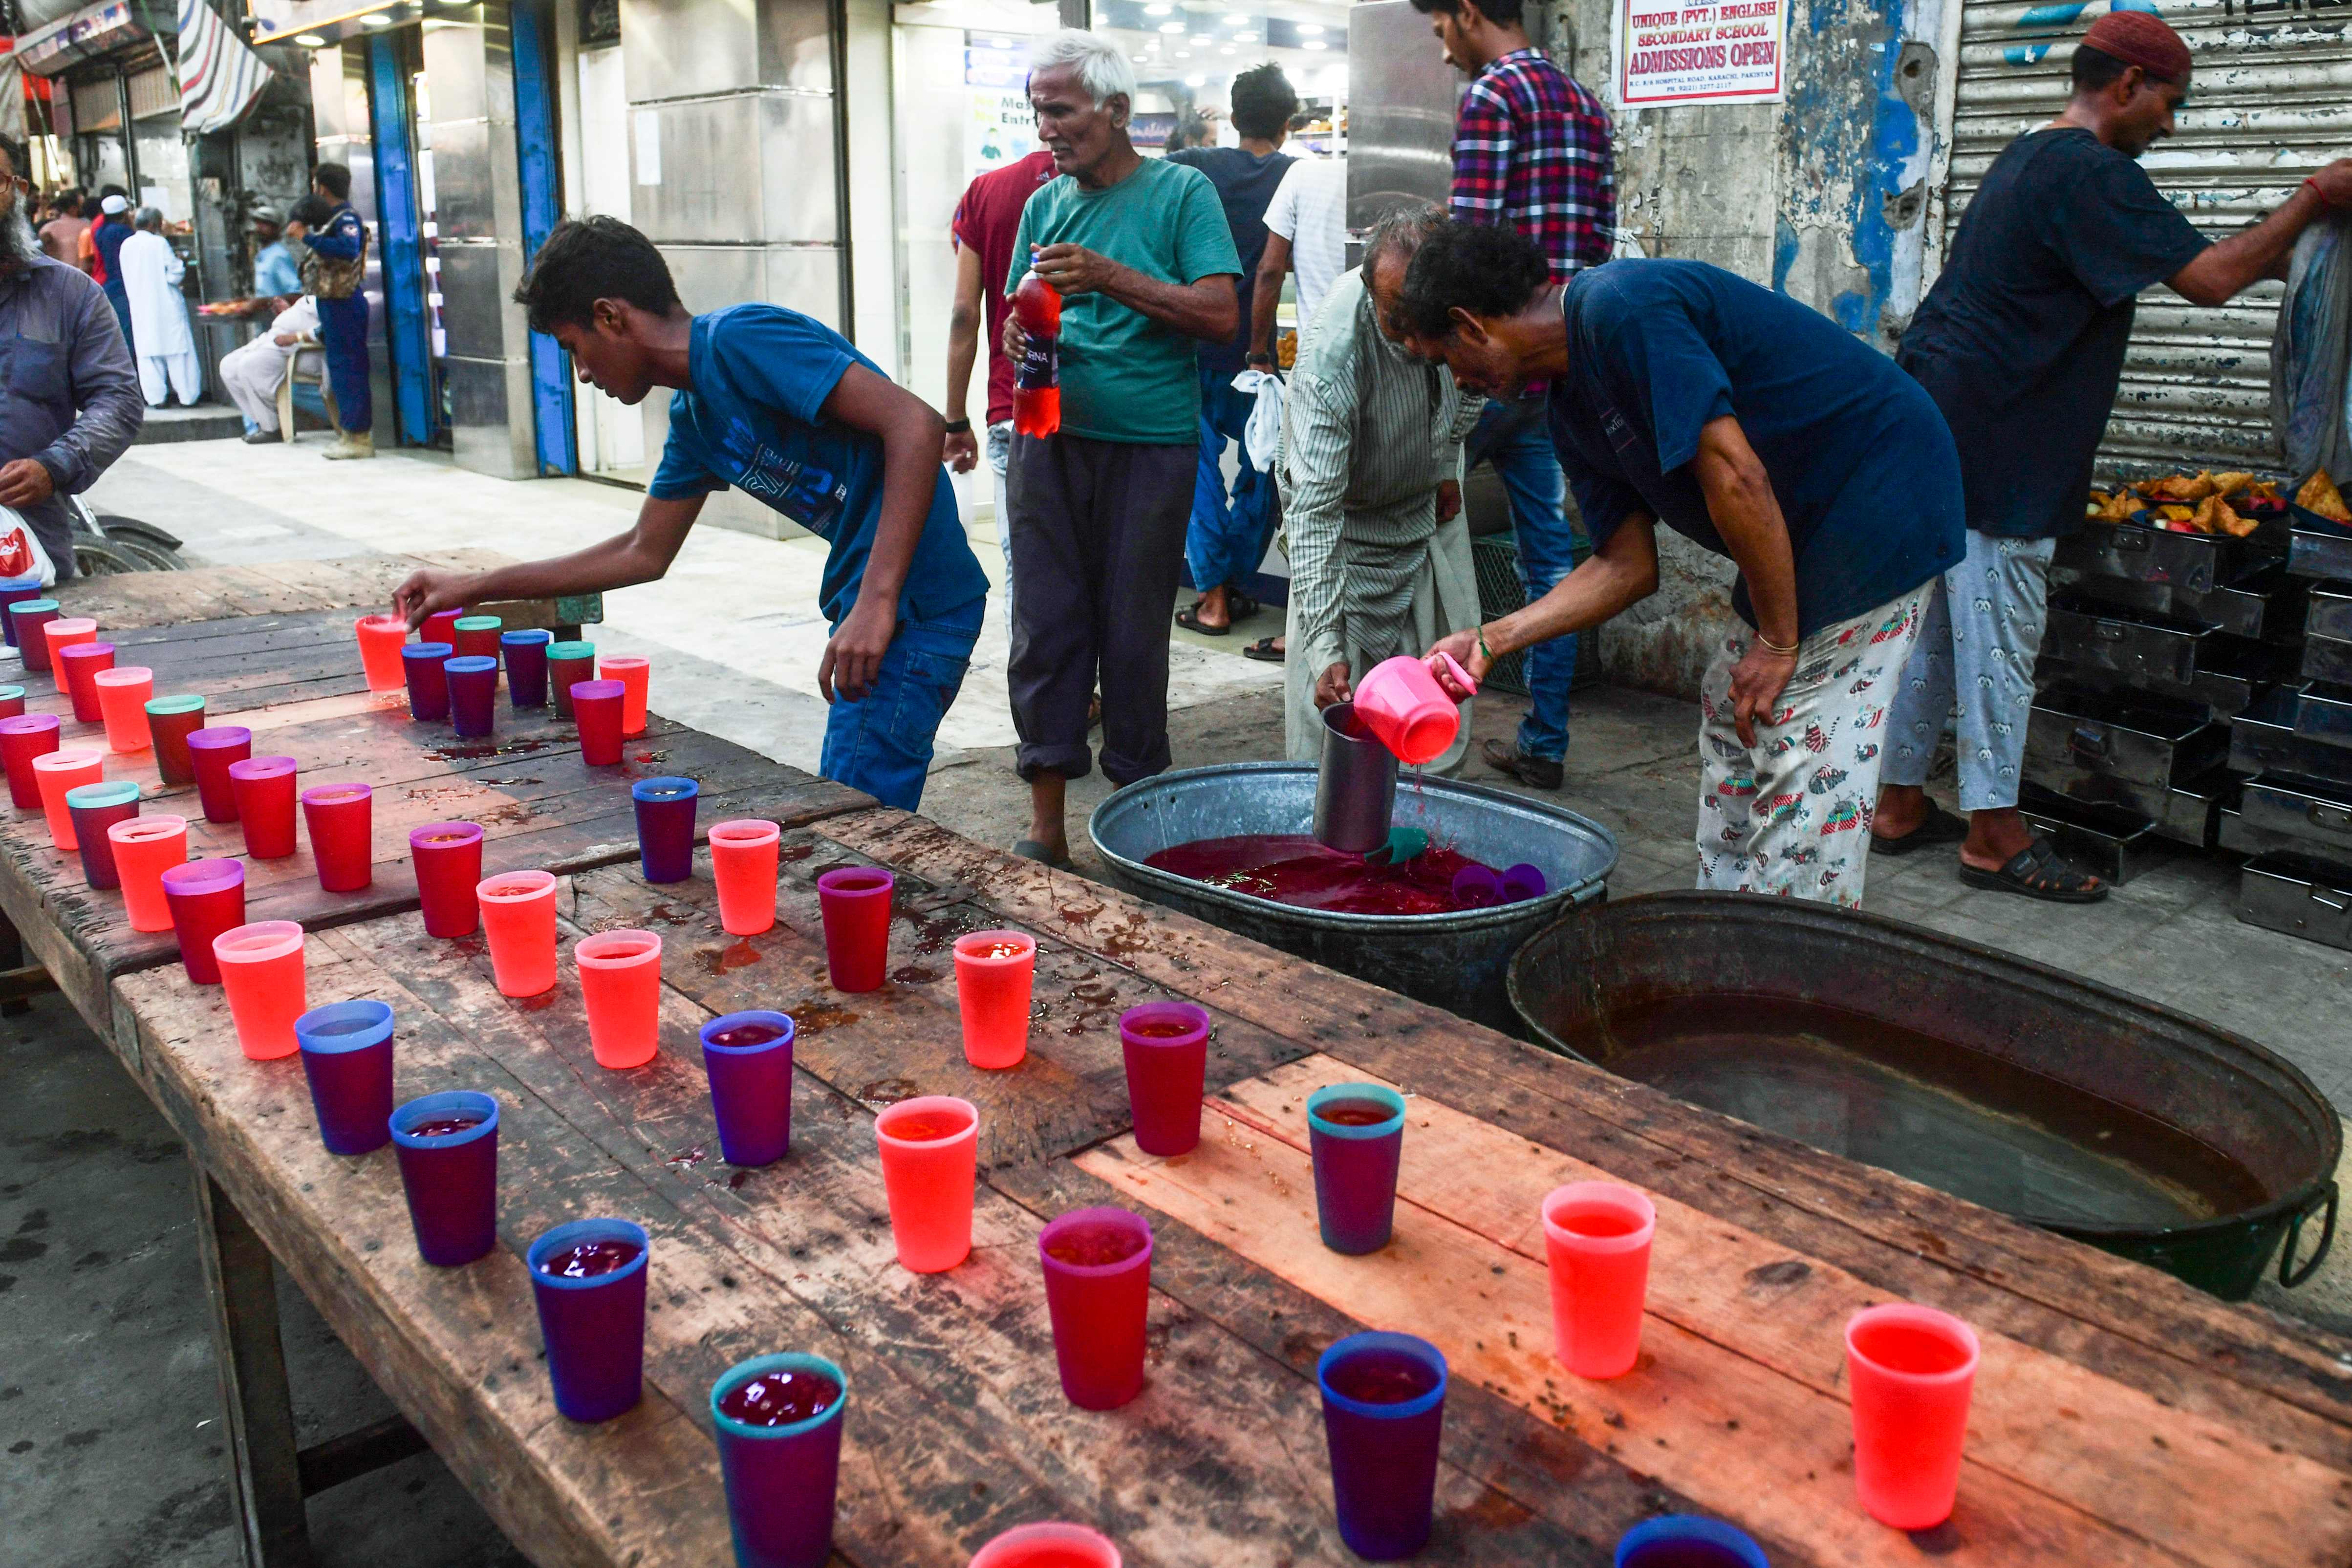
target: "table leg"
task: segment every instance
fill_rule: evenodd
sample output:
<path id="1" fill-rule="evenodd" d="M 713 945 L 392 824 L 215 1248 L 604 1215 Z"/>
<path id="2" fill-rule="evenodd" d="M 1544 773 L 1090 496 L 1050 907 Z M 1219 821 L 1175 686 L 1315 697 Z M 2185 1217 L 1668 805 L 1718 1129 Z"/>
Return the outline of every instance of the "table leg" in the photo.
<path id="1" fill-rule="evenodd" d="M 289 1382 L 279 1334 L 272 1259 L 264 1243 L 192 1153 L 199 1249 L 210 1305 L 226 1431 L 233 1509 L 247 1568 L 309 1568 L 312 1561 Z"/>
<path id="2" fill-rule="evenodd" d="M 0 972 L 19 970 L 25 966 L 24 950 L 19 932 L 5 915 L 0 915 Z M 0 1017 L 22 1016 L 30 1010 L 30 1003 L 23 993 L 0 1000 Z"/>

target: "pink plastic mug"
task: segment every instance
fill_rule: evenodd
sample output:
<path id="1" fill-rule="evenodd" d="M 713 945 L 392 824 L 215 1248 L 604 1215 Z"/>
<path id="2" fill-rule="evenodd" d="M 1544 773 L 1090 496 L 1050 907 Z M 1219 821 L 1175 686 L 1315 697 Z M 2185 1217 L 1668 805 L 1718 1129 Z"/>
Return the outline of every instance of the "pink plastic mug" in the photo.
<path id="1" fill-rule="evenodd" d="M 1907 1531 L 1930 1529 L 1949 1518 L 1956 1501 L 1972 1385 L 1980 1351 L 1977 1336 L 1966 1322 L 1948 1313 L 1905 1301 L 1867 1308 L 1848 1321 L 1845 1337 L 1855 1452 L 1854 1480 L 1864 1511 L 1885 1526 Z"/>
<path id="2" fill-rule="evenodd" d="M 1460 711 L 1421 659 L 1399 655 L 1377 664 L 1356 685 L 1353 710 L 1378 740 L 1404 763 L 1417 766 L 1436 759 L 1452 745 L 1459 729 Z M 1450 654 L 1435 654 L 1464 689 L 1475 693 L 1477 685 Z"/>
<path id="3" fill-rule="evenodd" d="M 1652 1200 L 1635 1189 L 1607 1182 L 1580 1182 L 1561 1186 L 1549 1194 L 1542 1204 L 1558 1359 L 1578 1378 L 1612 1379 L 1631 1371 L 1638 1359 L 1655 1214 Z"/>

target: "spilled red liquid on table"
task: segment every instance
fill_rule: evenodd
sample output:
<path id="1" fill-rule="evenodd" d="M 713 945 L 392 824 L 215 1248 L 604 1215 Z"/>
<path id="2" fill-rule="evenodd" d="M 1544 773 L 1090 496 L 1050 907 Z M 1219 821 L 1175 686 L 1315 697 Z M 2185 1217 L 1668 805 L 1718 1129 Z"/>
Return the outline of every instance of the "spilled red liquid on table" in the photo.
<path id="1" fill-rule="evenodd" d="M 1373 1350 L 1348 1356 L 1330 1370 L 1326 1379 L 1335 1391 L 1361 1404 L 1403 1404 L 1431 1393 L 1438 1384 L 1435 1371 L 1420 1359 L 1397 1353 Z"/>
<path id="2" fill-rule="evenodd" d="M 1125 1261 L 1144 1249 L 1145 1238 L 1128 1227 L 1110 1224 L 1076 1226 L 1060 1233 L 1044 1248 L 1047 1256 L 1064 1263 L 1079 1267 L 1104 1267 Z"/>
<path id="3" fill-rule="evenodd" d="M 622 1239 L 583 1242 L 547 1257 L 541 1265 L 541 1271 L 553 1278 L 582 1279 L 599 1277 L 624 1269 L 639 1257 L 644 1249 L 635 1243 Z"/>
<path id="4" fill-rule="evenodd" d="M 1343 1126 L 1377 1126 L 1395 1119 L 1398 1113 L 1393 1108 L 1381 1102 L 1363 1099 L 1343 1099 L 1318 1106 L 1313 1113 L 1316 1117 L 1330 1124 Z"/>
<path id="5" fill-rule="evenodd" d="M 1401 915 L 1454 913 L 1469 907 L 1454 900 L 1451 888 L 1457 872 L 1478 863 L 1454 850 L 1433 843 L 1422 854 L 1399 865 L 1371 865 L 1360 856 L 1331 850 L 1307 834 L 1291 835 L 1243 835 L 1198 841 L 1164 850 L 1147 858 L 1147 865 L 1211 885 L 1298 907 L 1348 914 Z"/>
<path id="6" fill-rule="evenodd" d="M 449 1135 L 468 1131 L 481 1124 L 485 1118 L 467 1115 L 450 1115 L 423 1122 L 405 1130 L 408 1135 L 419 1137 L 434 1137 Z"/>
<path id="7" fill-rule="evenodd" d="M 764 1044 L 782 1038 L 786 1032 L 784 1029 L 773 1024 L 755 1021 L 738 1025 L 708 1036 L 709 1043 L 729 1048 L 743 1048 Z"/>
<path id="8" fill-rule="evenodd" d="M 750 1379 L 719 1397 L 719 1412 L 746 1426 L 763 1427 L 787 1426 L 810 1419 L 828 1410 L 841 1396 L 840 1386 L 821 1374 L 806 1368 L 781 1368 Z"/>

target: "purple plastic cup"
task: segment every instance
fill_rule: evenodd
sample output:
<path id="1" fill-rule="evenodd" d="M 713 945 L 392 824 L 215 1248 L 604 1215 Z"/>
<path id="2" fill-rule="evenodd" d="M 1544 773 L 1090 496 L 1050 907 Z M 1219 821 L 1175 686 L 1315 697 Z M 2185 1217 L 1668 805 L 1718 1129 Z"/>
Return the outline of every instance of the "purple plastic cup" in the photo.
<path id="1" fill-rule="evenodd" d="M 783 1158 L 790 1147 L 794 1023 L 787 1014 L 767 1010 L 750 1010 L 727 1014 L 704 1024 L 699 1034 L 724 1162 L 736 1166 L 761 1166 Z M 765 1040 L 749 1038 L 770 1030 L 782 1031 Z M 743 1037 L 730 1043 L 724 1037 L 731 1035 Z"/>
<path id="2" fill-rule="evenodd" d="M 361 999 L 336 1003 L 310 1009 L 297 1019 L 294 1027 L 323 1144 L 330 1153 L 349 1155 L 365 1155 L 389 1142 L 394 1092 L 393 1049 L 394 1018 L 392 1007 L 379 999 Z"/>
<path id="3" fill-rule="evenodd" d="M 1360 1558 L 1376 1562 L 1396 1561 L 1417 1553 L 1430 1535 L 1447 1378 L 1444 1358 L 1433 1344 L 1405 1333 L 1367 1332 L 1342 1338 L 1322 1354 L 1318 1366 L 1338 1522 L 1343 1542 Z M 1410 1396 L 1374 1399 L 1354 1396 L 1372 1390 Z"/>
<path id="4" fill-rule="evenodd" d="M 1613 1556 L 1613 1568 L 1769 1568 L 1769 1559 L 1755 1541 L 1729 1524 L 1696 1515 L 1661 1515 L 1635 1526 L 1618 1541 Z"/>
<path id="5" fill-rule="evenodd" d="M 194 985 L 220 985 L 222 981 L 213 943 L 217 936 L 245 923 L 245 868 L 242 861 L 224 858 L 190 862 L 166 868 L 160 877 L 186 974 Z"/>
<path id="6" fill-rule="evenodd" d="M 1082 1409 L 1114 1409 L 1131 1401 L 1142 1390 L 1152 1247 L 1151 1230 L 1141 1217 L 1116 1207 L 1074 1209 L 1044 1227 L 1038 1241 L 1059 1375 L 1066 1397 Z"/>
<path id="7" fill-rule="evenodd" d="M 1121 1015 L 1119 1025 L 1136 1143 L 1140 1151 L 1157 1156 L 1181 1155 L 1197 1147 L 1204 1088 L 1206 1051 L 1211 1025 L 1207 1010 L 1188 1002 L 1154 1002 L 1130 1009 Z"/>
<path id="8" fill-rule="evenodd" d="M 1500 874 L 1502 901 L 1506 903 L 1522 902 L 1543 897 L 1548 891 L 1548 882 L 1541 869 L 1528 862 L 1517 862 L 1505 869 Z"/>
<path id="9" fill-rule="evenodd" d="M 5 636 L 7 646 L 19 646 L 18 635 L 15 619 L 7 612 L 15 604 L 40 599 L 45 592 L 37 575 L 0 581 L 0 634 Z"/>
<path id="10" fill-rule="evenodd" d="M 448 691 L 451 723 L 460 737 L 483 737 L 493 734 L 499 665 L 497 658 L 474 655 L 449 658 L 443 666 Z"/>
<path id="11" fill-rule="evenodd" d="M 121 885 L 108 829 L 119 822 L 135 818 L 140 814 L 139 786 L 130 780 L 114 780 L 79 786 L 68 790 L 65 799 L 71 819 L 87 882 L 91 888 L 116 889 Z"/>
<path id="12" fill-rule="evenodd" d="M 1455 904 L 1464 909 L 1481 908 L 1495 904 L 1503 899 L 1502 883 L 1498 874 L 1487 867 L 1475 864 L 1464 867 L 1455 873 L 1451 884 L 1451 894 Z"/>
<path id="13" fill-rule="evenodd" d="M 1367 1254 L 1385 1247 L 1391 1239 L 1405 1113 L 1403 1099 L 1392 1090 L 1371 1082 L 1330 1085 L 1311 1093 L 1307 1103 L 1310 1143 L 1321 1236 L 1326 1247 L 1344 1254 Z M 1322 1113 L 1332 1109 L 1346 1116 L 1353 1105 L 1375 1106 L 1390 1113 L 1379 1122 L 1334 1122 Z"/>
<path id="14" fill-rule="evenodd" d="M 551 643 L 551 633 L 542 628 L 502 632 L 499 640 L 504 661 L 510 703 L 516 709 L 548 706 L 547 651 Z"/>
<path id="15" fill-rule="evenodd" d="M 666 883 L 685 881 L 691 875 L 696 814 L 698 799 L 698 783 L 690 778 L 659 777 L 635 781 L 631 789 L 640 842 L 642 875 L 648 883 Z"/>
<path id="16" fill-rule="evenodd" d="M 455 653 L 451 644 L 438 642 L 422 642 L 404 644 L 401 653 L 413 720 L 439 721 L 447 718 L 450 709 L 449 689 L 444 666 Z"/>
<path id="17" fill-rule="evenodd" d="M 821 1568 L 830 1556 L 846 1385 L 841 1368 L 821 1357 L 797 1352 L 753 1357 L 729 1369 L 712 1385 L 711 1404 L 738 1568 Z M 721 1401 L 752 1380 L 778 1375 L 812 1375 L 830 1382 L 838 1392 L 829 1406 L 801 1421 L 772 1427 L 749 1425 L 725 1413 Z"/>
<path id="18" fill-rule="evenodd" d="M 527 1257 L 556 1406 L 565 1417 L 582 1423 L 604 1422 L 637 1406 L 641 1396 L 649 1239 L 642 1227 L 618 1218 L 591 1218 L 557 1226 L 530 1245 Z M 567 1278 L 547 1271 L 550 1258 L 592 1242 L 634 1245 L 637 1255 L 611 1271 L 582 1278 Z"/>
<path id="19" fill-rule="evenodd" d="M 191 732 L 186 740 L 205 820 L 215 824 L 239 821 L 234 783 L 226 770 L 231 763 L 248 759 L 251 749 L 251 729 L 241 726 L 216 726 Z"/>
<path id="20" fill-rule="evenodd" d="M 496 1184 L 499 1105 L 493 1096 L 469 1090 L 432 1093 L 403 1104 L 390 1115 L 389 1124 L 420 1256 L 435 1267 L 458 1267 L 487 1255 L 496 1244 Z M 432 1134 L 419 1133 L 420 1127 L 472 1119 L 472 1127 Z"/>

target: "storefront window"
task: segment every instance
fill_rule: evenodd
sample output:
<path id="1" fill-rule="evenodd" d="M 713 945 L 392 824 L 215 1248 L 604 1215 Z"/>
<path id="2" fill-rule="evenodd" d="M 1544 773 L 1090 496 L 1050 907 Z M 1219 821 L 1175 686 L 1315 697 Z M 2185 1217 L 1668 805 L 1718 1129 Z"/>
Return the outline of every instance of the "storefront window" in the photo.
<path id="1" fill-rule="evenodd" d="M 1231 83 L 1241 71 L 1269 61 L 1279 65 L 1303 102 L 1286 151 L 1298 155 L 1338 155 L 1345 152 L 1348 5 L 1300 0 L 1244 0 L 1234 5 L 1179 5 L 1171 0 L 1096 0 L 1096 26 L 1129 51 L 1140 84 L 1134 138 L 1139 148 L 1163 150 L 1173 132 L 1181 142 L 1203 134 L 1212 144 L 1238 145 L 1229 117 Z"/>

